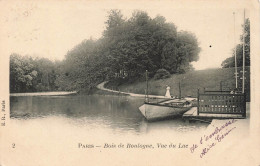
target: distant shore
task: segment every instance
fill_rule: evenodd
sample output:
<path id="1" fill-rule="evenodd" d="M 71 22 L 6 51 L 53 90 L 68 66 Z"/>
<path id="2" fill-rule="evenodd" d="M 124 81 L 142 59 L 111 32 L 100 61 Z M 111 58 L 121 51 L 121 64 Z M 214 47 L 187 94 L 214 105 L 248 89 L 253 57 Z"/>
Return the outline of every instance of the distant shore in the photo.
<path id="1" fill-rule="evenodd" d="M 70 92 L 66 91 L 58 91 L 56 92 L 39 92 L 23 93 L 10 93 L 10 96 L 60 96 L 69 95 L 76 94 L 79 92 L 75 91 L 68 91 Z"/>

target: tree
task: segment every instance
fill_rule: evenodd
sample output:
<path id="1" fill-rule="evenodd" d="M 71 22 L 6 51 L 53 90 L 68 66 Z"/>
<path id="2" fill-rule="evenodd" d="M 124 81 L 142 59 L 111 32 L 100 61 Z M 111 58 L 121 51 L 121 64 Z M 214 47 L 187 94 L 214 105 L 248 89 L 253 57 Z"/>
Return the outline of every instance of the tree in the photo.
<path id="1" fill-rule="evenodd" d="M 134 81 L 143 77 L 145 71 L 149 70 L 149 77 L 152 78 L 157 73 L 157 75 L 163 74 L 164 77 L 174 73 L 182 73 L 191 69 L 190 62 L 198 60 L 199 49 L 196 37 L 191 33 L 183 31 L 178 32 L 176 26 L 172 23 L 167 23 L 163 16 L 158 16 L 151 18 L 145 11 L 135 11 L 129 19 L 124 18 L 120 10 L 111 10 L 108 15 L 108 19 L 105 23 L 106 27 L 101 38 L 97 40 L 88 39 L 83 41 L 67 52 L 63 61 L 54 63 L 48 59 L 42 58 L 33 59 L 28 57 L 24 59 L 18 55 L 11 56 L 11 75 L 12 83 L 11 87 L 12 91 L 22 92 L 20 90 L 29 91 L 71 90 L 81 90 L 88 91 L 95 87 L 99 83 L 105 80 L 112 80 L 119 77 L 123 82 L 130 81 Z M 160 69 L 163 69 L 164 73 Z"/>
<path id="2" fill-rule="evenodd" d="M 232 51 L 232 57 L 230 57 L 224 60 L 221 65 L 223 69 L 224 68 L 235 67 L 235 48 L 236 50 L 237 62 L 237 66 L 239 67 L 243 66 L 243 46 L 242 44 L 238 44 Z M 250 20 L 247 18 L 245 22 L 245 66 L 250 66 Z M 243 42 L 243 35 L 244 34 L 240 35 L 240 41 Z M 244 27 L 244 25 L 241 26 Z"/>
<path id="3" fill-rule="evenodd" d="M 172 23 L 167 23 L 165 18 L 162 16 L 157 16 L 152 19 L 145 11 L 135 11 L 129 19 L 124 18 L 120 10 L 111 10 L 108 15 L 108 20 L 105 22 L 106 28 L 101 38 L 95 41 L 91 40 L 85 40 L 68 52 L 64 61 L 62 61 L 58 68 L 58 75 L 55 82 L 62 90 L 91 89 L 104 80 L 120 79 L 124 81 L 133 81 L 142 78 L 146 70 L 150 71 L 148 76 L 153 77 L 158 70 L 163 68 L 167 70 L 171 73 L 181 73 L 190 70 L 191 66 L 190 62 L 198 60 L 198 54 L 200 50 L 198 44 L 196 37 L 192 34 L 187 32 L 177 32 L 176 26 Z"/>
<path id="4" fill-rule="evenodd" d="M 107 61 L 101 53 L 100 55 L 100 50 L 102 50 L 102 45 L 100 40 L 95 41 L 91 39 L 87 40 L 83 40 L 80 44 L 76 46 L 66 54 L 65 59 L 59 64 L 58 69 L 58 75 L 55 81 L 55 85 L 59 87 L 60 90 L 82 90 L 87 91 L 94 87 L 105 79 L 106 75 L 107 74 L 103 72 L 107 70 L 106 65 Z"/>
<path id="5" fill-rule="evenodd" d="M 157 69 L 156 75 L 155 73 L 154 78 L 155 80 L 169 78 L 171 76 L 169 72 L 167 70 L 163 69 L 159 69 L 158 71 Z"/>
<path id="6" fill-rule="evenodd" d="M 37 72 L 32 62 L 32 58 L 27 57 L 23 57 L 18 54 L 14 53 L 10 55 L 10 92 L 23 92 L 30 91 L 33 89 L 32 84 L 33 86 L 33 81 L 37 76 Z"/>
<path id="7" fill-rule="evenodd" d="M 37 58 L 33 60 L 33 63 L 35 67 L 35 69 L 38 73 L 38 75 L 35 82 L 34 83 L 34 91 L 51 91 L 57 89 L 55 88 L 55 84 L 56 74 L 57 74 L 55 70 L 55 65 L 53 62 L 46 58 Z"/>
<path id="8" fill-rule="evenodd" d="M 37 58 L 33 59 L 32 57 L 19 55 L 19 54 L 14 53 L 10 55 L 10 92 L 26 92 L 45 91 L 49 91 L 56 90 L 56 86 L 55 83 L 57 72 L 56 74 L 55 64 L 49 60 L 45 58 Z"/>
<path id="9" fill-rule="evenodd" d="M 166 23 L 166 19 L 162 16 L 157 16 L 153 19 L 149 17 L 147 13 L 142 11 L 135 11 L 130 19 L 117 19 L 123 16 L 118 12 L 112 12 L 109 17 L 112 21 L 106 21 L 109 23 L 114 21 L 112 20 L 121 20 L 114 26 L 107 26 L 104 37 L 109 41 L 105 50 L 111 64 L 110 68 L 112 72 L 117 73 L 123 71 L 128 73 L 128 79 L 135 79 L 141 77 L 146 69 L 148 70 L 153 76 L 158 69 L 163 68 L 167 69 L 171 73 L 179 73 L 184 72 L 190 69 L 190 62 L 198 60 L 198 54 L 200 50 L 198 44 L 196 37 L 192 34 L 187 32 L 177 32 L 177 29 L 175 25 L 171 23 Z"/>

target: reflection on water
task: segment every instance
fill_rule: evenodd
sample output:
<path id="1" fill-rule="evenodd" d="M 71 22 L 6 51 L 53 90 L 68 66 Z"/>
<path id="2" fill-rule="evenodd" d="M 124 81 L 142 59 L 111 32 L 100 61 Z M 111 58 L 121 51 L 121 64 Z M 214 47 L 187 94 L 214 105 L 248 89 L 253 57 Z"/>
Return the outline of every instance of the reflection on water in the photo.
<path id="1" fill-rule="evenodd" d="M 117 133 L 131 132 L 138 134 L 146 133 L 152 130 L 161 131 L 161 130 L 179 132 L 184 132 L 197 130 L 206 127 L 206 124 L 185 123 L 179 118 L 164 121 L 152 122 L 147 122 L 137 108 L 142 105 L 143 99 L 126 96 L 114 96 L 86 95 L 82 96 L 78 95 L 79 96 L 48 96 L 26 97 L 11 97 L 10 107 L 11 109 L 11 119 L 24 120 L 28 121 L 38 119 L 51 119 L 53 120 L 63 118 L 65 123 L 69 123 L 76 126 L 81 127 L 87 126 L 92 129 L 99 128 L 115 131 Z"/>

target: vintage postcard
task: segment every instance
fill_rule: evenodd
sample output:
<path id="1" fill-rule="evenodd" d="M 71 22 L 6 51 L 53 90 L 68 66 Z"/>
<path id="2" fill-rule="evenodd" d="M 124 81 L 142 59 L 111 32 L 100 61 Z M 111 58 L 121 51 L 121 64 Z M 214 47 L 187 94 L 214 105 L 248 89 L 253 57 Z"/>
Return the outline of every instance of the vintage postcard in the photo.
<path id="1" fill-rule="evenodd" d="M 228 166 L 260 166 L 260 106 L 259 102 L 260 84 L 260 13 L 258 0 L 169 0 L 161 1 L 157 0 L 123 1 L 88 0 L 6 1 L 1 0 L 0 5 L 0 104 L 0 166 L 79 166 L 83 165 L 134 166 L 213 166 L 217 165 Z"/>

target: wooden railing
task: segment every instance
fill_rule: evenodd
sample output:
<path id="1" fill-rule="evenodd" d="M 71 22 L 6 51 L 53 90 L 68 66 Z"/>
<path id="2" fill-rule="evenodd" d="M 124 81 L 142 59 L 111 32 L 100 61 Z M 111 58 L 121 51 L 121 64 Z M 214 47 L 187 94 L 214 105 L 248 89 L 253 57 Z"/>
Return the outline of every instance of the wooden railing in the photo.
<path id="1" fill-rule="evenodd" d="M 206 91 L 202 94 L 201 94 L 198 89 L 198 98 L 197 102 L 198 112 L 197 110 L 198 116 L 200 113 L 215 114 L 240 114 L 244 117 L 246 117 L 246 95 L 241 93 L 235 94 L 228 93 L 226 92 L 220 93 L 216 91 Z"/>
<path id="2" fill-rule="evenodd" d="M 232 92 L 230 91 L 214 91 L 204 90 L 204 93 L 207 94 L 216 94 L 214 93 L 220 94 L 218 93 L 223 94 L 229 94 Z"/>

